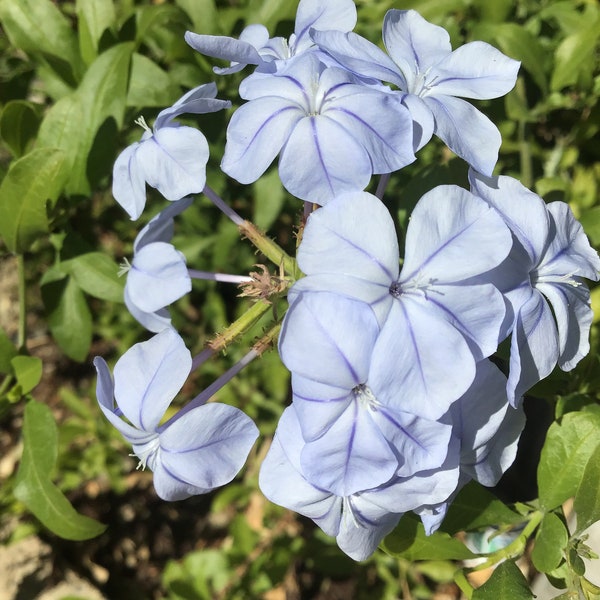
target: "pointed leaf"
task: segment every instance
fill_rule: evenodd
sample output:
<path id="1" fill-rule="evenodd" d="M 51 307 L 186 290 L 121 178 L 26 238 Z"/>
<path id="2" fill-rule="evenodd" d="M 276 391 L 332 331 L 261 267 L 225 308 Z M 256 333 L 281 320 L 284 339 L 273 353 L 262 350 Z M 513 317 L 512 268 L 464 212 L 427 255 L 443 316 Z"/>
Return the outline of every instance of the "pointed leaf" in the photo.
<path id="1" fill-rule="evenodd" d="M 524 576 L 514 562 L 510 561 L 506 561 L 498 566 L 488 581 L 473 593 L 472 600 L 530 600 L 534 597 Z"/>
<path id="2" fill-rule="evenodd" d="M 55 4 L 49 0 L 3 0 L 0 4 L 0 18 L 4 30 L 14 46 L 27 53 L 41 54 L 45 57 L 56 72 L 71 85 L 75 83 L 83 67 L 75 34 L 67 18 L 62 14 Z"/>
<path id="3" fill-rule="evenodd" d="M 575 495 L 580 485 L 586 465 L 600 443 L 600 412 L 591 411 L 567 413 L 559 423 L 553 423 L 548 431 L 545 444 L 542 451 L 537 473 L 540 504 L 546 510 L 552 510 L 570 497 Z"/>
<path id="4" fill-rule="evenodd" d="M 47 314 L 48 323 L 53 336 L 63 351 L 71 358 L 78 361 L 83 361 L 86 357 L 91 343 L 92 333 L 92 317 L 83 292 L 72 276 L 61 280 L 50 283 L 42 287 L 42 295 Z"/>
<path id="5" fill-rule="evenodd" d="M 445 533 L 436 532 L 427 537 L 423 526 L 414 515 L 407 514 L 400 521 L 397 527 L 383 540 L 382 547 L 388 554 L 397 557 L 401 557 L 411 561 L 416 560 L 464 560 L 475 556 L 463 543 Z"/>
<path id="6" fill-rule="evenodd" d="M 565 547 L 567 546 L 569 535 L 567 528 L 561 519 L 555 513 L 549 513 L 544 516 L 537 533 L 535 544 L 532 554 L 532 560 L 537 570 L 546 573 L 552 571 L 558 567 L 564 556 Z"/>
<path id="7" fill-rule="evenodd" d="M 76 7 L 78 18 L 79 43 L 81 54 L 86 63 L 89 64 L 95 59 L 98 53 L 98 45 L 101 37 L 105 30 L 113 26 L 115 22 L 115 7 L 112 0 L 77 0 Z"/>
<path id="8" fill-rule="evenodd" d="M 37 107 L 32 103 L 21 100 L 14 100 L 7 103 L 2 111 L 0 119 L 0 135 L 9 147 L 11 151 L 16 158 L 20 158 L 25 154 L 29 142 L 34 138 L 39 126 L 40 118 Z"/>
<path id="9" fill-rule="evenodd" d="M 42 375 L 42 363 L 41 358 L 29 356 L 15 356 L 11 361 L 12 366 L 18 383 L 21 387 L 21 394 L 27 394 L 37 386 L 41 379 Z"/>
<path id="10" fill-rule="evenodd" d="M 66 176 L 64 152 L 54 149 L 46 149 L 33 151 L 12 164 L 0 187 L 0 234 L 10 252 L 19 253 L 26 252 L 34 241 L 48 232 L 48 222 L 46 210 L 46 204 L 48 200 L 55 202 L 62 191 Z"/>
<path id="11" fill-rule="evenodd" d="M 476 482 L 472 481 L 461 490 L 450 506 L 442 524 L 442 528 L 445 532 L 453 534 L 459 531 L 467 531 L 500 524 L 516 524 L 522 521 L 523 517 L 512 510 L 485 488 Z"/>
<path id="12" fill-rule="evenodd" d="M 119 267 L 110 257 L 100 252 L 90 252 L 67 261 L 62 262 L 60 266 L 63 271 L 71 275 L 83 291 L 97 298 L 123 303 L 123 297 L 125 280 L 118 276 Z"/>
<path id="13" fill-rule="evenodd" d="M 600 487 L 598 483 L 600 480 L 600 445 L 598 445 L 590 457 L 585 468 L 579 487 L 576 494 L 574 506 L 577 517 L 577 532 L 581 532 L 600 519 Z"/>
<path id="14" fill-rule="evenodd" d="M 22 460 L 16 478 L 14 493 L 15 497 L 25 504 L 32 513 L 50 530 L 61 537 L 72 540 L 85 540 L 99 535 L 107 528 L 102 524 L 76 512 L 68 500 L 52 482 L 49 476 L 56 463 L 58 438 L 56 425 L 50 409 L 41 403 L 30 401 L 25 408 L 23 431 L 24 443 Z"/>

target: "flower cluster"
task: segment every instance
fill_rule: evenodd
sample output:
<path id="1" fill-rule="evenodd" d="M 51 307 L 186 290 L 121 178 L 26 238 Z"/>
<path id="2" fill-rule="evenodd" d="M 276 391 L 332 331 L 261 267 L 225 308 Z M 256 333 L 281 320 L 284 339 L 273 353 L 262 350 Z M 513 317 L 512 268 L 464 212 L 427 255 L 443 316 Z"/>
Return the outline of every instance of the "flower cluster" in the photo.
<path id="1" fill-rule="evenodd" d="M 197 51 L 232 63 L 214 71 L 223 75 L 256 66 L 240 85 L 239 96 L 246 101 L 230 118 L 221 170 L 243 184 L 258 180 L 276 158 L 283 187 L 305 203 L 307 219 L 296 259 L 302 275 L 288 291 L 289 308 L 280 327 L 279 352 L 292 377 L 293 402 L 284 411 L 260 472 L 260 487 L 270 500 L 312 518 L 351 558 L 365 560 L 408 510 L 419 514 L 428 533 L 436 531 L 455 495 L 470 479 L 492 487 L 513 461 L 524 422 L 522 396 L 556 367 L 570 371 L 587 352 L 592 313 L 584 278 L 598 280 L 600 261 L 566 203 L 547 203 L 510 177 L 492 176 L 501 140 L 497 128 L 465 99 L 489 99 L 505 95 L 515 84 L 519 64 L 484 42 L 472 42 L 452 51 L 448 34 L 413 11 L 389 10 L 382 25 L 386 52 L 351 31 L 357 22 L 353 0 L 300 0 L 293 36 L 273 39 L 262 25 L 249 25 L 238 39 L 187 33 L 184 39 Z M 210 490 L 231 480 L 241 467 L 258 433 L 253 422 L 236 408 L 206 402 L 214 392 L 264 349 L 261 344 L 162 426 L 161 417 L 188 374 L 211 354 L 210 350 L 193 360 L 172 327 L 167 306 L 190 291 L 194 277 L 261 285 L 260 294 L 247 289 L 244 294 L 265 299 L 264 277 L 204 273 L 188 268 L 184 257 L 171 243 L 174 219 L 193 202 L 187 195 L 203 191 L 278 267 L 286 264 L 281 249 L 269 256 L 273 243 L 264 239 L 205 185 L 208 147 L 200 131 L 171 121 L 183 113 L 206 113 L 231 106 L 216 97 L 216 86 L 209 84 L 194 89 L 161 114 L 139 142 L 126 149 L 115 163 L 113 195 L 134 220 L 144 208 L 146 182 L 173 202 L 139 233 L 127 272 L 125 303 L 133 315 L 156 336 L 134 347 L 116 364 L 114 385 L 103 359 L 97 359 L 99 401 L 105 414 L 131 444 L 142 465 L 151 467 L 158 495 L 171 500 Z M 442 185 L 424 195 L 413 209 L 401 253 L 394 221 L 383 201 L 385 184 L 374 195 L 365 191 L 375 173 L 387 176 L 409 164 L 434 134 L 470 165 L 470 190 Z M 510 337 L 510 360 L 505 373 L 489 358 Z M 275 291 L 280 294 L 297 273 L 295 268 L 279 277 Z"/>

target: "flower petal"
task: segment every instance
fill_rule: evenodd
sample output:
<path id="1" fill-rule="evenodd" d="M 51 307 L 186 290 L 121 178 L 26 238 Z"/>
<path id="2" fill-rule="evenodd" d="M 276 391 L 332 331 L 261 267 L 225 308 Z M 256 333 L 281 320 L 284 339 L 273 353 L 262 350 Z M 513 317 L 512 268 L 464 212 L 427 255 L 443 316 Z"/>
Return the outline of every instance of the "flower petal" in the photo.
<path id="1" fill-rule="evenodd" d="M 477 99 L 490 99 L 499 97 L 508 93 L 515 86 L 520 63 L 508 57 L 492 46 L 484 42 L 474 41 L 461 46 L 441 60 L 436 66 L 435 70 L 438 77 L 435 81 L 432 93 L 436 94 Z"/>
<path id="2" fill-rule="evenodd" d="M 382 92 L 365 86 L 358 87 L 352 95 L 337 97 L 326 104 L 321 113 L 338 123 L 361 143 L 368 153 L 372 164 L 372 172 L 376 174 L 393 172 L 409 164 L 415 160 L 413 149 L 413 128 L 411 115 L 404 106 L 400 95 Z M 327 72 L 325 70 L 322 79 L 326 78 Z"/>
<path id="3" fill-rule="evenodd" d="M 294 30 L 295 36 L 294 52 L 297 54 L 314 44 L 308 35 L 310 28 L 318 30 L 337 30 L 346 32 L 350 31 L 355 27 L 357 19 L 356 7 L 353 0 L 329 0 L 325 3 L 321 0 L 301 0 L 298 6 Z"/>
<path id="4" fill-rule="evenodd" d="M 567 284 L 540 284 L 536 285 L 536 289 L 544 295 L 551 304 L 557 324 L 559 343 L 559 354 L 558 363 L 561 369 L 565 371 L 572 370 L 583 357 L 587 355 L 590 349 L 589 334 L 594 315 L 590 303 L 590 292 L 582 282 L 578 288 Z"/>
<path id="5" fill-rule="evenodd" d="M 538 264 L 546 250 L 550 234 L 550 218 L 543 200 L 538 196 L 526 188 L 517 180 L 508 176 L 486 177 L 470 169 L 469 176 L 472 192 L 482 198 L 499 212 L 519 242 L 530 257 L 530 264 L 526 266 L 529 270 Z"/>
<path id="6" fill-rule="evenodd" d="M 206 491 L 210 491 L 231 481 L 243 466 L 250 450 L 258 437 L 258 429 L 251 419 L 239 409 L 228 405 L 217 403 L 207 403 L 189 411 L 169 424 L 160 434 L 160 450 L 159 459 L 173 477 Z"/>
<path id="7" fill-rule="evenodd" d="M 135 253 L 141 249 L 145 245 L 155 242 L 170 242 L 173 236 L 174 217 L 181 213 L 193 203 L 193 198 L 190 196 L 171 203 L 163 210 L 150 220 L 146 226 L 137 234 L 133 247 Z"/>
<path id="8" fill-rule="evenodd" d="M 202 192 L 206 179 L 206 166 L 209 155 L 208 143 L 201 132 L 191 127 L 182 126 L 180 127 L 171 126 L 161 128 L 139 146 L 136 158 L 149 185 L 155 188 L 168 200 L 178 200 L 189 194 Z"/>
<path id="9" fill-rule="evenodd" d="M 371 418 L 369 409 L 361 406 L 355 401 L 349 404 L 347 408 L 323 436 L 306 444 L 301 454 L 302 471 L 308 481 L 317 487 L 327 490 L 339 496 L 347 496 L 363 490 L 376 487 L 390 480 L 398 468 L 398 459 L 389 444 Z"/>
<path id="10" fill-rule="evenodd" d="M 311 293 L 302 296 L 291 306 L 286 315 L 279 340 L 279 351 L 283 362 L 290 371 L 307 378 L 350 391 L 356 386 L 366 381 L 368 373 L 371 352 L 379 329 L 374 315 L 367 305 L 334 294 L 324 293 Z"/>
<path id="11" fill-rule="evenodd" d="M 325 115 L 308 116 L 300 120 L 282 150 L 279 161 L 279 171 L 281 182 L 288 191 L 296 197 L 322 205 L 343 192 L 362 191 L 369 183 L 372 173 L 371 161 L 367 152 L 363 146 L 352 134 Z"/>
<path id="12" fill-rule="evenodd" d="M 98 377 L 97 381 L 96 394 L 99 405 L 105 416 L 110 422 L 130 444 L 147 442 L 157 434 L 140 430 L 127 423 L 119 416 L 120 410 L 115 406 L 114 395 L 114 384 L 108 366 L 102 357 L 95 357 L 94 362 Z"/>
<path id="13" fill-rule="evenodd" d="M 341 195 L 310 215 L 303 233 L 303 237 L 297 256 L 299 267 L 306 275 L 319 274 L 348 274 L 359 279 L 389 288 L 392 282 L 397 279 L 399 271 L 398 259 L 399 253 L 397 237 L 392 217 L 383 203 L 373 195 L 363 192 L 355 192 Z"/>
<path id="14" fill-rule="evenodd" d="M 428 281 L 442 284 L 456 282 L 481 274 L 499 265 L 508 254 L 512 246 L 512 235 L 498 214 L 484 202 L 472 194 L 457 186 L 438 186 L 423 196 L 413 211 L 406 235 L 406 256 L 400 278 L 402 284 L 411 280 Z"/>
<path id="15" fill-rule="evenodd" d="M 204 55 L 226 60 L 246 66 L 248 64 L 260 65 L 263 61 L 258 51 L 253 44 L 246 41 L 224 36 L 202 35 L 187 31 L 184 36 L 185 41 L 195 50 Z"/>
<path id="16" fill-rule="evenodd" d="M 216 112 L 220 110 L 230 108 L 232 102 L 223 100 L 216 99 L 217 91 L 216 83 L 207 83 L 199 86 L 189 91 L 183 96 L 172 106 L 160 112 L 155 121 L 154 126 L 155 131 L 167 125 L 171 120 L 184 113 L 195 114 L 202 114 Z"/>
<path id="17" fill-rule="evenodd" d="M 126 285 L 130 301 L 139 307 L 142 311 L 151 313 L 169 305 L 191 291 L 191 279 L 188 272 L 184 255 L 170 244 L 163 242 L 154 242 L 143 247 L 134 257 L 132 267 L 128 273 Z"/>
<path id="18" fill-rule="evenodd" d="M 542 379 L 549 375 L 556 365 L 559 354 L 558 334 L 552 311 L 540 292 L 533 290 L 531 297 L 520 309 L 512 333 L 510 360 L 510 372 L 507 387 L 508 398 L 512 406 L 518 406 L 521 398 L 525 392 Z"/>
<path id="19" fill-rule="evenodd" d="M 267 97 L 253 100 L 237 109 L 232 117 L 227 130 L 227 141 L 221 167 L 224 172 L 242 183 L 252 183 L 261 176 L 275 158 L 303 115 L 299 107 L 286 99 L 277 97 Z"/>
<path id="20" fill-rule="evenodd" d="M 475 376 L 475 360 L 462 335 L 445 320 L 435 318 L 435 314 L 419 303 L 409 298 L 394 302 L 373 351 L 369 381 L 379 400 L 388 407 L 428 419 L 435 420 L 447 411 L 450 404 L 462 395 L 469 387 Z"/>
<path id="21" fill-rule="evenodd" d="M 273 442 L 261 466 L 259 477 L 259 486 L 267 498 L 275 503 L 295 511 L 314 520 L 328 535 L 337 535 L 341 519 L 341 509 L 342 499 L 328 492 L 319 489 L 309 483 L 302 474 L 300 464 L 300 454 L 304 445 L 299 425 L 293 407 L 287 407 L 281 416 Z"/>
<path id="22" fill-rule="evenodd" d="M 114 368 L 115 389 L 115 398 L 120 409 L 133 425 L 145 431 L 154 431 L 158 425 L 167 408 L 185 381 L 190 372 L 192 361 L 190 354 L 180 336 L 170 328 L 162 331 L 149 340 L 135 345 L 131 348 L 119 359 Z"/>
<path id="23" fill-rule="evenodd" d="M 497 128 L 487 117 L 466 101 L 450 96 L 439 96 L 429 95 L 422 98 L 434 115 L 435 123 L 435 134 L 456 154 L 467 162 L 476 170 L 490 177 L 498 158 L 498 153 L 501 143 L 501 136 Z"/>
<path id="24" fill-rule="evenodd" d="M 430 67 L 438 63 L 451 52 L 450 36 L 446 30 L 427 21 L 416 10 L 389 10 L 385 16 L 383 26 L 383 41 L 390 56 L 400 67 L 404 73 L 417 71 L 424 72 Z"/>
<path id="25" fill-rule="evenodd" d="M 130 313 L 143 327 L 152 332 L 157 333 L 168 327 L 171 327 L 171 319 L 169 311 L 165 308 L 162 308 L 155 312 L 149 313 L 141 310 L 137 305 L 133 303 L 129 296 L 128 290 L 126 285 L 124 292 L 124 301 L 127 308 Z"/>
<path id="26" fill-rule="evenodd" d="M 138 163 L 137 152 L 141 144 L 137 142 L 128 147 L 120 154 L 115 162 L 113 169 L 113 176 L 112 193 L 115 199 L 129 215 L 132 220 L 136 220 L 141 214 L 144 208 L 146 201 L 145 176 L 143 166 Z"/>
<path id="27" fill-rule="evenodd" d="M 345 33 L 334 31 L 321 31 L 311 30 L 311 37 L 319 47 L 338 61 L 343 67 L 360 76 L 370 79 L 377 79 L 395 84 L 403 91 L 407 91 L 407 84 L 403 73 L 390 57 L 378 47 L 364 38 L 354 33 Z"/>

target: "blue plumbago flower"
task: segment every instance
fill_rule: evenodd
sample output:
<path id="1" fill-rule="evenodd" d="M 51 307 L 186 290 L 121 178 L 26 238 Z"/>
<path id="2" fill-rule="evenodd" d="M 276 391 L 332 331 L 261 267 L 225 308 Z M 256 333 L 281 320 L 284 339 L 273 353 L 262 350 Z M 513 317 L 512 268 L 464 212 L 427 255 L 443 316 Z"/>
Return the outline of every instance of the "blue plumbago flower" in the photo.
<path id="1" fill-rule="evenodd" d="M 484 42 L 471 42 L 452 52 L 449 36 L 445 30 L 426 21 L 416 11 L 389 10 L 385 17 L 383 27 L 383 40 L 389 55 L 367 40 L 355 34 L 332 31 L 318 31 L 310 32 L 314 41 L 342 65 L 360 76 L 382 80 L 397 86 L 415 120 L 423 128 L 419 147 L 428 141 L 432 131 L 446 143 L 448 147 L 480 172 L 491 175 L 496 162 L 501 141 L 500 133 L 491 121 L 467 102 L 455 96 L 477 99 L 492 99 L 508 93 L 515 85 L 519 64 Z"/>
<path id="2" fill-rule="evenodd" d="M 459 441 L 458 446 L 453 446 L 460 455 L 460 475 L 457 487 L 445 501 L 439 504 L 424 507 L 416 511 L 420 516 L 428 535 L 438 529 L 450 505 L 462 487 L 472 480 L 489 487 L 496 485 L 501 477 L 514 461 L 516 455 L 518 442 L 525 423 L 525 416 L 521 407 L 515 409 L 507 403 L 506 378 L 488 359 L 478 362 L 476 378 L 470 388 L 457 402 L 453 403 L 443 420 L 452 423 L 452 439 Z"/>
<path id="3" fill-rule="evenodd" d="M 368 193 L 350 193 L 339 196 L 309 217 L 297 255 L 299 268 L 307 275 L 293 286 L 288 296 L 292 304 L 299 292 L 328 291 L 366 302 L 374 311 L 381 329 L 377 344 L 383 346 L 382 359 L 371 364 L 372 376 L 384 386 L 411 391 L 412 401 L 403 394 L 397 408 L 427 419 L 436 419 L 446 412 L 449 405 L 466 391 L 475 377 L 475 363 L 496 350 L 506 306 L 501 293 L 490 283 L 471 280 L 500 264 L 509 252 L 512 244 L 510 231 L 496 212 L 480 199 L 463 189 L 453 186 L 439 186 L 424 196 L 415 207 L 407 230 L 404 263 L 400 272 L 397 237 L 391 216 L 380 200 Z"/>
<path id="4" fill-rule="evenodd" d="M 212 57 L 231 61 L 231 66 L 226 68 L 213 68 L 216 74 L 230 74 L 241 70 L 249 64 L 258 66 L 258 71 L 272 72 L 281 66 L 281 61 L 286 61 L 307 51 L 318 50 L 309 36 L 309 30 L 313 28 L 319 30 L 323 29 L 345 31 L 350 31 L 354 28 L 357 18 L 356 9 L 353 0 L 329 0 L 325 3 L 321 0 L 300 0 L 298 7 L 294 31 L 289 40 L 281 37 L 269 38 L 268 30 L 263 25 L 255 24 L 247 26 L 241 33 L 239 39 L 222 36 L 202 35 L 187 31 L 184 38 L 190 46 L 201 53 Z"/>
<path id="5" fill-rule="evenodd" d="M 323 205 L 336 195 L 345 191 L 365 189 L 373 173 L 388 173 L 407 165 L 415 159 L 412 146 L 412 119 L 398 97 L 362 84 L 349 72 L 335 67 L 325 67 L 314 54 L 306 54 L 276 74 L 255 74 L 241 82 L 240 95 L 250 101 L 236 110 L 228 126 L 226 147 L 221 166 L 224 172 L 243 183 L 251 183 L 259 178 L 279 153 L 279 174 L 285 189 L 299 198 Z"/>
<path id="6" fill-rule="evenodd" d="M 140 231 L 134 243 L 134 257 L 131 264 L 125 259 L 120 274 L 128 273 L 124 293 L 124 301 L 130 313 L 149 331 L 158 332 L 171 325 L 170 315 L 166 307 L 191 291 L 192 279 L 210 280 L 238 284 L 252 282 L 252 277 L 201 271 L 187 268 L 185 256 L 170 243 L 173 236 L 174 217 L 190 206 L 193 200 L 190 196 L 171 204 L 157 215 Z"/>
<path id="7" fill-rule="evenodd" d="M 165 308 L 191 291 L 191 280 L 184 255 L 178 251 L 169 243 L 173 235 L 174 217 L 191 205 L 193 198 L 189 197 L 175 202 L 159 213 L 140 231 L 134 243 L 134 257 L 131 264 L 127 262 L 122 270 L 128 274 L 124 294 L 124 301 L 130 313 L 149 331 L 158 332 L 171 325 L 170 312 Z"/>
<path id="8" fill-rule="evenodd" d="M 180 500 L 193 495 L 206 493 L 231 481 L 243 465 L 259 433 L 251 419 L 237 408 L 218 403 L 208 403 L 194 407 L 160 425 L 163 415 L 190 373 L 192 359 L 182 340 L 173 329 L 166 329 L 149 340 L 135 345 L 122 356 L 115 366 L 113 380 L 105 361 L 99 356 L 93 361 L 98 373 L 97 396 L 100 407 L 106 417 L 132 446 L 142 468 L 148 467 L 153 471 L 155 491 L 163 500 Z"/>
<path id="9" fill-rule="evenodd" d="M 417 400 L 414 389 L 409 386 L 397 388 L 372 375 L 373 368 L 382 360 L 388 365 L 389 358 L 387 346 L 378 343 L 379 328 L 374 314 L 368 304 L 325 292 L 305 294 L 297 298 L 287 313 L 280 338 L 279 349 L 283 362 L 292 372 L 293 403 L 306 442 L 300 457 L 303 474 L 312 484 L 340 496 L 346 496 L 387 483 L 395 477 L 408 477 L 418 472 L 441 467 L 446 458 L 451 430 L 450 425 L 411 415 L 410 405 Z M 395 363 L 393 368 L 410 369 L 405 367 Z"/>
<path id="10" fill-rule="evenodd" d="M 372 554 L 381 540 L 395 527 L 403 513 L 420 508 L 431 499 L 435 502 L 440 502 L 451 494 L 457 483 L 458 465 L 446 464 L 435 470 L 423 472 L 407 478 L 395 478 L 383 486 L 345 496 L 341 496 L 312 484 L 304 474 L 301 459 L 304 443 L 295 409 L 292 405 L 285 410 L 279 422 L 273 442 L 262 464 L 259 476 L 259 484 L 265 496 L 275 503 L 293 510 L 312 519 L 327 534 L 335 537 L 340 548 L 355 561 L 365 560 Z"/>
<path id="11" fill-rule="evenodd" d="M 206 166 L 209 155 L 208 143 L 201 132 L 191 127 L 183 126 L 172 120 L 183 113 L 200 114 L 214 112 L 231 106 L 231 102 L 216 99 L 216 85 L 212 83 L 199 86 L 186 94 L 172 106 L 160 112 L 151 131 L 142 118 L 137 121 L 145 130 L 141 140 L 131 145 L 120 154 L 115 163 L 113 171 L 113 195 L 118 203 L 123 207 L 133 220 L 139 217 L 144 208 L 146 200 L 145 183 L 155 188 L 168 200 L 178 200 L 189 194 L 201 192 L 204 187 L 206 179 Z"/>
<path id="12" fill-rule="evenodd" d="M 590 304 L 590 294 L 583 278 L 597 281 L 599 277 L 600 259 L 590 244 L 581 226 L 566 203 L 556 201 L 546 205 L 542 199 L 513 178 L 504 176 L 487 178 L 471 170 L 470 179 L 473 192 L 484 199 L 500 213 L 513 233 L 514 242 L 510 255 L 494 274 L 495 282 L 505 294 L 511 308 L 506 334 L 512 331 L 509 375 L 507 389 L 510 402 L 515 406 L 527 390 L 550 373 L 557 364 L 565 371 L 571 370 L 589 351 L 589 332 L 593 316 Z"/>

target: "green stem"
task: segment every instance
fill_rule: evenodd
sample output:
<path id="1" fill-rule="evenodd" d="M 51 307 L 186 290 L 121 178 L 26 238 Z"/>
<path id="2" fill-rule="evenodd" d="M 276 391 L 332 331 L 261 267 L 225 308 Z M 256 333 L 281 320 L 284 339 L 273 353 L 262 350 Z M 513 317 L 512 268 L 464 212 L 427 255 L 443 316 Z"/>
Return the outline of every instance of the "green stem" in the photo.
<path id="1" fill-rule="evenodd" d="M 529 538 L 533 533 L 543 519 L 544 512 L 536 510 L 529 515 L 529 521 L 523 530 L 516 539 L 507 546 L 489 555 L 486 561 L 469 570 L 472 571 L 477 571 L 485 569 L 495 565 L 503 560 L 514 558 L 522 554 Z"/>
<path id="2" fill-rule="evenodd" d="M 296 261 L 291 257 L 274 241 L 252 223 L 248 221 L 244 221 L 239 227 L 242 234 L 251 241 L 254 246 L 261 252 L 272 262 L 277 266 L 282 266 L 287 274 L 296 277 Z"/>
<path id="3" fill-rule="evenodd" d="M 18 327 L 17 348 L 20 350 L 24 349 L 26 341 L 26 320 L 27 316 L 26 307 L 26 292 L 25 271 L 24 256 L 21 254 L 17 255 L 18 275 L 19 312 Z"/>
<path id="4" fill-rule="evenodd" d="M 473 586 L 471 585 L 466 577 L 465 573 L 462 569 L 457 571 L 454 575 L 454 581 L 468 600 L 471 600 L 474 590 Z"/>
<path id="5" fill-rule="evenodd" d="M 524 186 L 531 189 L 533 182 L 533 173 L 531 149 L 528 140 L 528 127 L 526 119 L 520 119 L 518 123 L 519 146 L 521 175 L 521 180 Z M 516 90 L 524 106 L 527 106 L 527 102 L 525 86 L 523 78 L 519 77 L 516 84 Z"/>
<path id="6" fill-rule="evenodd" d="M 207 345 L 215 352 L 219 352 L 223 350 L 232 342 L 247 331 L 267 312 L 272 308 L 272 304 L 266 300 L 258 300 L 239 318 L 227 327 L 224 331 L 220 333 L 212 340 Z"/>

